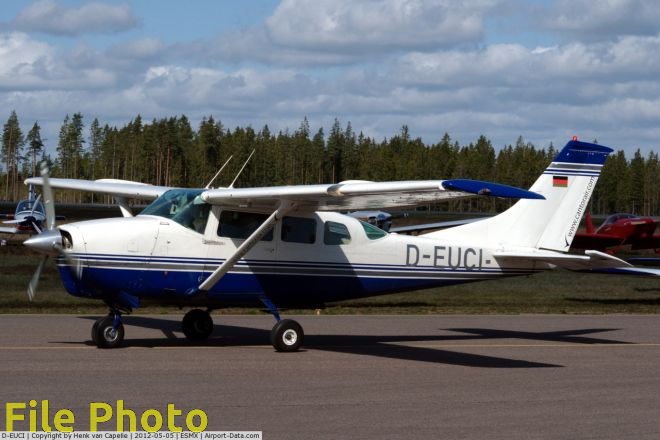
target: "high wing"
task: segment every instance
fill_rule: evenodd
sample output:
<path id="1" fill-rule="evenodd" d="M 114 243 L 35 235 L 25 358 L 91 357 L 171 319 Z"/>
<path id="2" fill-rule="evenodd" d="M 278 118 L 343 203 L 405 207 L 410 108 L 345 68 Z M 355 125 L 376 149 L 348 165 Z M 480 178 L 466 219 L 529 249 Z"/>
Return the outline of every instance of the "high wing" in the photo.
<path id="1" fill-rule="evenodd" d="M 397 208 L 406 207 L 445 200 L 472 197 L 479 195 L 514 198 L 543 199 L 539 194 L 510 186 L 486 182 L 461 179 L 448 180 L 384 182 L 349 181 L 336 184 L 284 186 L 249 188 L 222 188 L 205 191 L 201 196 L 208 203 L 217 205 L 274 209 L 285 200 L 295 204 L 297 210 L 324 211 L 336 211 L 366 209 Z"/>
<path id="2" fill-rule="evenodd" d="M 149 200 L 153 200 L 157 198 L 172 187 L 150 185 L 138 182 L 114 179 L 85 180 L 77 179 L 50 178 L 49 182 L 54 189 L 67 189 L 111 195 L 116 197 L 132 199 Z M 43 178 L 39 177 L 25 179 L 25 184 L 30 184 L 43 186 Z"/>
<path id="3" fill-rule="evenodd" d="M 544 199 L 541 195 L 518 188 L 494 183 L 460 179 L 452 180 L 383 182 L 351 181 L 336 184 L 284 186 L 245 188 L 223 188 L 207 190 L 202 194 L 202 198 L 209 203 L 228 206 L 255 207 L 274 209 L 284 200 L 296 203 L 297 209 L 324 210 L 370 209 L 386 207 L 403 207 L 444 200 L 471 197 L 479 195 L 498 197 Z M 158 186 L 129 181 L 112 179 L 89 180 L 50 178 L 51 186 L 56 189 L 68 189 L 105 194 L 121 198 L 154 200 L 172 187 Z M 43 178 L 27 178 L 25 184 L 43 185 Z"/>

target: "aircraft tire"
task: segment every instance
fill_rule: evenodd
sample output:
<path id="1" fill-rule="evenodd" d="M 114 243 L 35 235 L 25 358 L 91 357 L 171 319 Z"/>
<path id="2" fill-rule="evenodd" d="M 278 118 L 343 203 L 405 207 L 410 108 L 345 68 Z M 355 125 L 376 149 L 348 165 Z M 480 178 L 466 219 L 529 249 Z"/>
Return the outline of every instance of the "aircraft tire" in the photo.
<path id="1" fill-rule="evenodd" d="M 182 321 L 182 330 L 184 334 L 189 340 L 198 341 L 207 339 L 213 331 L 214 326 L 213 321 L 209 313 L 200 309 L 194 309 L 188 312 L 187 312 Z"/>
<path id="2" fill-rule="evenodd" d="M 92 337 L 98 348 L 114 348 L 118 347 L 122 344 L 124 337 L 124 331 L 123 324 L 120 323 L 116 330 L 113 328 L 114 316 L 107 316 L 98 320 L 97 320 L 93 327 L 93 335 Z"/>
<path id="3" fill-rule="evenodd" d="M 298 350 L 302 346 L 304 339 L 304 333 L 300 324 L 293 320 L 285 319 L 278 322 L 273 328 L 271 332 L 271 343 L 276 350 L 280 352 L 293 352 Z"/>
<path id="4" fill-rule="evenodd" d="M 101 320 L 103 318 L 96 320 L 93 325 L 91 331 L 91 338 L 95 345 L 97 344 L 97 330 Z"/>

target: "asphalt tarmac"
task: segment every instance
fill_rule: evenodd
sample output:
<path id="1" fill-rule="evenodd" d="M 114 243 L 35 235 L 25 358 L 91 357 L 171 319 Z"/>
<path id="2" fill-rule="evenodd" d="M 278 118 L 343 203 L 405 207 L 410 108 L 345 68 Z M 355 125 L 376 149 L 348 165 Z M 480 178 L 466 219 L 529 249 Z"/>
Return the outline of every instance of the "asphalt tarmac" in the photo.
<path id="1" fill-rule="evenodd" d="M 211 339 L 200 345 L 187 342 L 180 331 L 180 315 L 127 316 L 125 348 L 104 351 L 91 345 L 90 329 L 96 317 L 51 315 L 0 315 L 0 413 L 4 431 L 5 403 L 49 400 L 50 419 L 63 407 L 75 413 L 75 430 L 89 431 L 90 402 L 105 402 L 116 408 L 117 399 L 139 415 L 153 407 L 166 417 L 168 403 L 184 413 L 175 421 L 181 426 L 188 411 L 199 408 L 207 414 L 209 430 L 263 431 L 264 439 L 323 439 L 346 438 L 375 439 L 660 439 L 660 316 L 568 316 L 564 315 L 486 316 L 295 316 L 307 332 L 304 351 L 286 354 L 274 352 L 268 341 L 273 321 L 270 316 L 215 316 L 216 327 Z M 116 430 L 115 416 L 99 429 Z M 29 429 L 27 422 L 16 422 L 14 430 Z"/>

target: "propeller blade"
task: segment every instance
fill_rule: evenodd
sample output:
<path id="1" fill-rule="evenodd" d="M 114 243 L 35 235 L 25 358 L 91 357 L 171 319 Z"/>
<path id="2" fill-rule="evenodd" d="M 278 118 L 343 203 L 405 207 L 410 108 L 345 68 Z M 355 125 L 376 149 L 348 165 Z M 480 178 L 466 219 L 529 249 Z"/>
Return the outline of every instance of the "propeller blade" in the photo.
<path id="1" fill-rule="evenodd" d="M 48 255 L 46 255 L 40 262 L 38 266 L 30 281 L 27 291 L 29 299 L 31 302 L 36 294 L 39 281 L 41 274 L 46 263 L 48 259 Z"/>
<path id="2" fill-rule="evenodd" d="M 60 244 L 56 244 L 52 247 L 58 251 L 60 256 L 65 260 L 73 276 L 79 281 L 82 279 L 82 264 L 80 259 L 73 257 L 69 254 L 65 252 Z"/>
<path id="3" fill-rule="evenodd" d="M 36 199 L 35 199 L 33 203 L 32 208 L 30 215 L 31 216 L 33 216 L 35 211 L 35 209 L 38 204 L 41 197 L 41 194 L 39 194 Z"/>
<path id="4" fill-rule="evenodd" d="M 37 233 L 38 234 L 40 234 L 42 231 L 39 226 L 38 226 L 36 222 L 32 221 L 31 223 L 33 227 Z"/>
<path id="5" fill-rule="evenodd" d="M 51 187 L 49 181 L 49 170 L 47 165 L 44 161 L 41 165 L 41 175 L 43 179 L 43 186 L 42 191 L 44 198 L 44 205 L 46 217 L 46 221 L 47 229 L 50 230 L 54 229 L 55 223 L 55 213 L 53 196 Z"/>

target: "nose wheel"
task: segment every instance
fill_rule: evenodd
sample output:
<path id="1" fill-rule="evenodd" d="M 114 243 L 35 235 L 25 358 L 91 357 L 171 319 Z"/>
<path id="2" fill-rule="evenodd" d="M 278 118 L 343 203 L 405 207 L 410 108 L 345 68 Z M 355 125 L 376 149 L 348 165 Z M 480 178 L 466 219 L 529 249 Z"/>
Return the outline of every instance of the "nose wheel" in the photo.
<path id="1" fill-rule="evenodd" d="M 119 314 L 117 313 L 101 318 L 94 323 L 91 334 L 93 342 L 97 345 L 98 348 L 117 348 L 122 344 L 124 337 L 124 328 Z"/>

